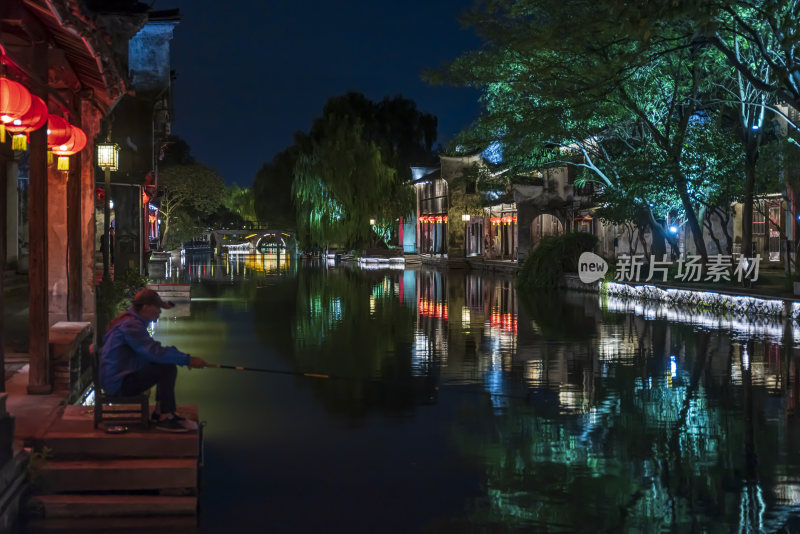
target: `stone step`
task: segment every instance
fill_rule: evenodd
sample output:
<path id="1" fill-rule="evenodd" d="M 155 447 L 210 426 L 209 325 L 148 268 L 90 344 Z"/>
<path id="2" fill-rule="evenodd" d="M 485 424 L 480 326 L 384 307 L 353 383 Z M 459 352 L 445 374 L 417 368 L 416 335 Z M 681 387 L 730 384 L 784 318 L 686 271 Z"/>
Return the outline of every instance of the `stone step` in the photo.
<path id="1" fill-rule="evenodd" d="M 193 496 L 129 495 L 38 495 L 31 498 L 30 504 L 45 518 L 113 517 L 166 516 L 177 515 L 195 515 L 197 510 L 197 498 Z"/>
<path id="2" fill-rule="evenodd" d="M 109 434 L 91 429 L 84 431 L 49 431 L 44 438 L 44 444 L 51 449 L 53 457 L 62 459 L 145 458 L 197 458 L 199 450 L 199 438 L 197 433 L 169 433 L 154 431 L 130 431 L 124 434 Z"/>
<path id="3" fill-rule="evenodd" d="M 127 459 L 123 460 L 54 461 L 46 462 L 41 470 L 44 493 L 132 490 L 188 489 L 196 490 L 198 465 L 196 459 Z"/>
<path id="4" fill-rule="evenodd" d="M 172 534 L 192 533 L 197 534 L 197 516 L 181 516 L 143 517 L 117 517 L 95 518 L 65 518 L 39 519 L 26 522 L 25 529 L 26 534 L 58 532 L 65 533 L 117 533 L 168 532 Z"/>
<path id="5" fill-rule="evenodd" d="M 109 434 L 104 431 L 104 426 L 95 429 L 93 422 L 93 406 L 67 405 L 59 419 L 49 427 L 42 440 L 52 451 L 52 458 L 62 460 L 80 460 L 115 458 L 197 458 L 200 449 L 201 437 L 200 432 L 177 433 L 163 432 L 152 427 L 146 428 L 138 424 L 127 424 L 128 431 L 121 434 Z M 198 414 L 196 405 L 182 405 L 177 408 L 181 415 L 193 421 L 198 421 Z"/>

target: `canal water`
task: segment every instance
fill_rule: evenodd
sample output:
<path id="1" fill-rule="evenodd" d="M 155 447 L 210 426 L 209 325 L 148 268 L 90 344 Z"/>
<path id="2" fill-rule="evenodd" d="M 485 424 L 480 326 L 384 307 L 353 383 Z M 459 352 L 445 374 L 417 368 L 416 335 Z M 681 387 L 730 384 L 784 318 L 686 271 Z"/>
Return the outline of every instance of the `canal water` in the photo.
<path id="1" fill-rule="evenodd" d="M 178 403 L 197 404 L 206 430 L 200 525 L 202 532 L 276 531 L 283 532 L 349 531 L 354 532 L 770 532 L 798 528 L 800 507 L 800 374 L 792 357 L 797 325 L 739 316 L 720 316 L 605 299 L 591 294 L 518 295 L 510 276 L 482 272 L 295 262 L 294 258 L 254 255 L 224 261 L 190 257 L 181 276 L 193 283 L 191 304 L 166 311 L 153 329 L 157 339 L 212 362 L 288 372 L 328 374 L 331 378 L 213 369 L 181 370 L 178 381 Z"/>

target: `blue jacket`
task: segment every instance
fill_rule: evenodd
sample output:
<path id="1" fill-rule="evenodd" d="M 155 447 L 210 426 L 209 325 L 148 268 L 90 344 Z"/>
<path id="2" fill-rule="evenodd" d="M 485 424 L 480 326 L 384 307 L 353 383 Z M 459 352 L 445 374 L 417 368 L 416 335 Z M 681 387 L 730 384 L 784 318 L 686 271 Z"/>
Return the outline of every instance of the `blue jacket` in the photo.
<path id="1" fill-rule="evenodd" d="M 108 395 L 118 395 L 120 391 L 124 377 L 153 363 L 172 364 L 188 366 L 190 359 L 189 355 L 180 351 L 174 347 L 166 347 L 154 340 L 147 330 L 147 323 L 138 314 L 131 308 L 113 320 L 103 339 L 103 346 L 100 353 L 99 380 L 102 388 Z"/>

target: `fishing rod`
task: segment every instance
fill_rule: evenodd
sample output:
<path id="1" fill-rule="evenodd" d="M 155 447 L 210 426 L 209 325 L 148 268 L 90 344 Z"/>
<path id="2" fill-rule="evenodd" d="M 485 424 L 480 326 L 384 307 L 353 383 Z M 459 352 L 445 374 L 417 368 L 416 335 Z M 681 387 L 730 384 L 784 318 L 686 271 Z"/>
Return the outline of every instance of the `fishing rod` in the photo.
<path id="1" fill-rule="evenodd" d="M 261 372 L 264 373 L 300 376 L 312 378 L 325 379 L 347 379 L 346 377 L 342 377 L 319 373 L 314 373 L 296 372 L 271 369 L 247 367 L 243 366 L 238 366 L 218 364 L 207 364 L 206 367 L 211 368 L 227 369 L 241 371 Z M 359 380 L 357 379 L 351 379 L 352 380 Z"/>
<path id="2" fill-rule="evenodd" d="M 239 371 L 244 371 L 305 377 L 309 378 L 369 382 L 389 384 L 411 388 L 416 387 L 411 384 L 401 384 L 396 381 L 384 379 L 366 377 L 362 378 L 320 373 L 300 372 L 273 369 L 217 364 L 206 364 L 207 368 L 225 369 Z M 460 384 L 446 384 L 454 387 L 450 391 L 465 393 L 477 394 L 508 398 L 530 401 L 530 392 L 524 396 L 499 393 L 494 393 L 483 390 L 477 391 L 474 389 L 462 389 L 456 386 Z M 440 386 L 435 384 L 431 386 L 434 393 L 440 391 Z"/>

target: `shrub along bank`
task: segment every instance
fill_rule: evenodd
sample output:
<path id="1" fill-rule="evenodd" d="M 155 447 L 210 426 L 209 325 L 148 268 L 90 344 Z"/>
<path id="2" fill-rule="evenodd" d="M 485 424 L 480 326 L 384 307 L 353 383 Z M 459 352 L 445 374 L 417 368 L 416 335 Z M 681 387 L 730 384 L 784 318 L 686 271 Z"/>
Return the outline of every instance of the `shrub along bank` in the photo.
<path id="1" fill-rule="evenodd" d="M 559 287 L 564 273 L 577 273 L 579 257 L 582 253 L 593 250 L 598 241 L 597 237 L 591 234 L 583 232 L 573 232 L 555 236 L 543 237 L 537 246 L 524 262 L 517 276 L 517 284 L 519 289 L 523 291 L 538 290 L 553 290 Z"/>

